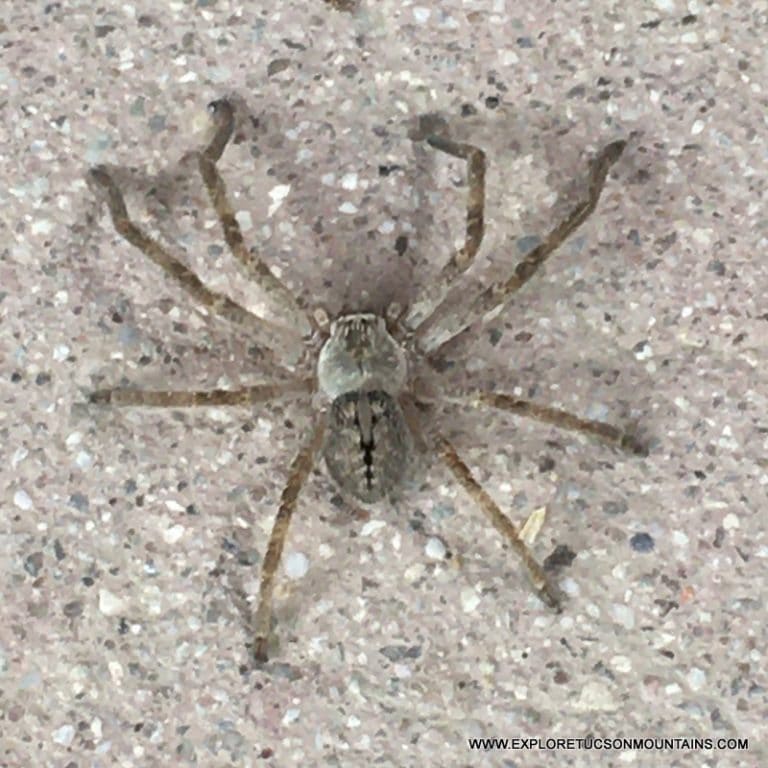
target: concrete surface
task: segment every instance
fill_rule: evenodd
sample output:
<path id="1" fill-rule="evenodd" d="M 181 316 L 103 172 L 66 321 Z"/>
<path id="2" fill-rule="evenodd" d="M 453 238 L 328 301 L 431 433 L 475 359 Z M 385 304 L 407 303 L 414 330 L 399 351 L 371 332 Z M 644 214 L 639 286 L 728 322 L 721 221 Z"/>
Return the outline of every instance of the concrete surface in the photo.
<path id="1" fill-rule="evenodd" d="M 0 625 L 0 766 L 593 766 L 765 766 L 768 695 L 766 620 L 768 443 L 765 361 L 768 348 L 766 2 L 511 2 L 363 0 L 349 13 L 319 2 L 73 3 L 6 3 L 1 24 L 2 257 L 0 263 L 2 618 Z M 640 460 L 541 425 L 454 408 L 436 415 L 494 498 L 519 521 L 543 506 L 548 514 L 534 550 L 543 561 L 559 544 L 577 555 L 557 576 L 569 599 L 563 614 L 555 616 L 532 596 L 514 556 L 440 466 L 427 467 L 400 504 L 355 511 L 341 501 L 319 466 L 300 500 L 280 581 L 274 662 L 254 671 L 246 647 L 261 555 L 287 470 L 310 413 L 294 403 L 261 410 L 170 412 L 90 408 L 84 396 L 96 386 L 205 387 L 258 381 L 260 356 L 243 333 L 205 315 L 117 236 L 84 178 L 89 164 L 108 163 L 117 168 L 136 216 L 214 284 L 256 308 L 260 300 L 226 252 L 202 191 L 182 156 L 206 137 L 205 103 L 223 94 L 237 100 L 242 123 L 221 164 L 249 239 L 296 290 L 332 309 L 406 298 L 435 274 L 461 236 L 465 169 L 407 139 L 420 114 L 488 151 L 487 239 L 463 289 L 502 275 L 578 194 L 588 158 L 608 140 L 631 138 L 594 217 L 457 360 L 450 374 L 619 423 L 635 421 L 654 439 L 651 456 Z M 682 741 L 673 749 L 469 749 L 468 738 L 582 738 L 749 738 L 749 749 L 703 749 Z M 291 186 L 279 206 L 274 189 Z"/>

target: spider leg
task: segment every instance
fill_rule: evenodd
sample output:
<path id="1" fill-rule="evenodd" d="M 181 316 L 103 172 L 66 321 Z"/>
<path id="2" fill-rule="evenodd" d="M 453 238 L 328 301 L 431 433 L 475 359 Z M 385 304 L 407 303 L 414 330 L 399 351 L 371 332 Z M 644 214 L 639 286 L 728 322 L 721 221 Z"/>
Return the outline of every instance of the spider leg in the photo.
<path id="1" fill-rule="evenodd" d="M 316 455 L 322 444 L 325 427 L 325 415 L 321 414 L 315 423 L 311 435 L 298 452 L 291 466 L 288 479 L 282 494 L 279 508 L 274 521 L 262 567 L 259 595 L 259 603 L 255 618 L 255 634 L 253 651 L 256 661 L 265 662 L 268 657 L 268 643 L 272 620 L 272 606 L 276 572 L 280 562 L 290 522 L 296 507 L 298 497 L 314 464 Z"/>
<path id="2" fill-rule="evenodd" d="M 472 498 L 491 523 L 509 543 L 523 562 L 535 590 L 540 599 L 553 609 L 560 611 L 560 600 L 555 590 L 549 582 L 542 568 L 536 561 L 514 525 L 477 481 L 468 466 L 458 454 L 453 445 L 444 436 L 437 436 L 437 451 L 459 483 Z"/>
<path id="3" fill-rule="evenodd" d="M 354 10 L 357 4 L 357 0 L 323 0 L 337 10 L 350 12 Z"/>
<path id="4" fill-rule="evenodd" d="M 643 456 L 648 456 L 648 446 L 635 435 L 608 423 L 582 418 L 567 411 L 522 399 L 506 394 L 478 391 L 464 398 L 445 397 L 446 402 L 466 403 L 475 407 L 488 406 L 555 426 L 559 428 L 587 435 L 632 454 Z"/>
<path id="5" fill-rule="evenodd" d="M 621 155 L 626 145 L 626 141 L 619 140 L 605 146 L 590 163 L 586 198 L 577 204 L 564 219 L 552 229 L 538 246 L 533 249 L 516 265 L 513 273 L 508 279 L 488 287 L 475 298 L 467 310 L 460 315 L 450 311 L 444 302 L 435 309 L 436 320 L 430 324 L 429 332 L 421 340 L 421 348 L 432 357 L 439 356 L 440 348 L 480 318 L 507 303 L 513 294 L 522 288 L 545 262 L 575 230 L 583 224 L 594 211 L 599 201 L 609 170 Z"/>
<path id="6" fill-rule="evenodd" d="M 249 275 L 279 306 L 289 327 L 304 336 L 308 336 L 314 329 L 313 318 L 301 308 L 298 300 L 282 281 L 274 275 L 264 261 L 246 247 L 242 233 L 227 195 L 226 186 L 216 166 L 233 134 L 234 128 L 234 111 L 229 101 L 222 99 L 208 105 L 216 126 L 215 134 L 207 146 L 197 155 L 200 174 L 221 225 L 225 240 L 232 253 L 245 269 Z"/>
<path id="7" fill-rule="evenodd" d="M 91 403 L 125 406 L 166 407 L 231 406 L 262 403 L 300 392 L 311 392 L 314 387 L 314 379 L 305 379 L 254 385 L 236 390 L 227 390 L 219 389 L 204 391 L 169 391 L 141 390 L 121 388 L 103 389 L 92 392 L 89 397 Z"/>
<path id="8" fill-rule="evenodd" d="M 275 335 L 282 329 L 253 314 L 223 294 L 208 289 L 191 269 L 183 264 L 130 219 L 123 195 L 112 177 L 105 167 L 98 166 L 90 169 L 89 177 L 106 194 L 106 200 L 114 228 L 122 237 L 139 250 L 172 278 L 195 299 L 213 314 L 222 316 L 238 324 L 247 325 L 255 341 L 263 348 L 271 351 L 275 344 Z"/>
<path id="9" fill-rule="evenodd" d="M 405 315 L 404 322 L 407 328 L 417 330 L 433 313 L 436 307 L 442 302 L 454 280 L 471 266 L 482 241 L 484 232 L 485 183 L 486 161 L 485 153 L 479 148 L 469 144 L 455 142 L 442 136 L 432 135 L 426 139 L 432 147 L 454 157 L 467 160 L 468 195 L 467 202 L 465 241 L 463 247 L 453 254 L 442 270 L 436 282 L 424 291 L 424 294 L 415 301 Z"/>

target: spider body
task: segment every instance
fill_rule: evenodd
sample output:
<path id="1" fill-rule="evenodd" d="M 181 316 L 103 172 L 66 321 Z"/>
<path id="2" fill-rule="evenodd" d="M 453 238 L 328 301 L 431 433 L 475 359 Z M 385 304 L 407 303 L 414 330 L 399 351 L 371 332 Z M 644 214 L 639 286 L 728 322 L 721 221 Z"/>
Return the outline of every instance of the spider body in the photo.
<path id="1" fill-rule="evenodd" d="M 437 281 L 398 315 L 390 331 L 384 318 L 370 313 L 346 313 L 334 319 L 328 331 L 254 252 L 246 247 L 217 164 L 234 131 L 234 109 L 227 100 L 210 104 L 216 132 L 209 144 L 195 153 L 203 180 L 231 253 L 279 306 L 315 357 L 310 377 L 299 378 L 292 366 L 284 366 L 290 378 L 233 389 L 186 391 L 111 388 L 92 392 L 91 403 L 131 406 L 181 407 L 265 404 L 280 398 L 308 396 L 317 411 L 292 462 L 262 564 L 253 653 L 258 662 L 267 659 L 271 634 L 274 585 L 290 523 L 302 489 L 318 456 L 323 455 L 328 471 L 339 488 L 360 502 L 371 503 L 396 496 L 413 465 L 414 446 L 432 450 L 522 561 L 540 599 L 559 610 L 559 596 L 517 532 L 515 526 L 481 485 L 440 428 L 421 424 L 423 415 L 410 378 L 409 363 L 432 368 L 442 345 L 500 307 L 529 280 L 560 244 L 590 216 L 598 202 L 609 171 L 622 153 L 626 142 L 616 141 L 604 147 L 590 163 L 585 197 L 514 267 L 508 279 L 481 291 L 465 314 L 452 309 L 446 298 L 454 281 L 471 265 L 483 239 L 486 156 L 481 149 L 439 135 L 425 139 L 436 150 L 467 162 L 468 191 L 465 245 L 450 257 Z M 104 196 L 116 231 L 166 273 L 211 313 L 248 327 L 255 340 L 276 363 L 277 328 L 206 285 L 186 266 L 130 219 L 120 187 L 105 167 L 92 168 L 88 177 Z M 447 405 L 458 402 L 474 407 L 489 407 L 594 437 L 630 453 L 645 454 L 645 447 L 634 435 L 607 423 L 582 418 L 566 411 L 493 391 L 452 391 L 441 383 L 439 395 Z"/>

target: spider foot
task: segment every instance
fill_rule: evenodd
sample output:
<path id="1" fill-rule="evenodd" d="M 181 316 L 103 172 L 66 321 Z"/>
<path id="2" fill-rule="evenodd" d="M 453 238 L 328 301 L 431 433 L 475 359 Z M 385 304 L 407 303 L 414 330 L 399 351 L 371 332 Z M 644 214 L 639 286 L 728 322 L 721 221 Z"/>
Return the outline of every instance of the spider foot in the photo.
<path id="1" fill-rule="evenodd" d="M 448 132 L 448 123 L 442 116 L 436 113 L 426 113 L 417 116 L 408 131 L 408 138 L 416 142 L 427 141 L 432 137 L 444 135 Z"/>
<path id="2" fill-rule="evenodd" d="M 537 595 L 548 607 L 558 614 L 563 613 L 562 600 L 558 590 L 550 583 L 547 582 L 537 589 Z"/>
<path id="3" fill-rule="evenodd" d="M 268 652 L 267 648 L 268 644 L 268 638 L 264 637 L 256 637 L 253 644 L 252 655 L 257 666 L 260 666 L 264 664 L 268 661 Z"/>
<path id="4" fill-rule="evenodd" d="M 116 228 L 121 234 L 126 235 L 121 228 L 125 228 L 128 222 L 128 214 L 123 195 L 111 174 L 104 165 L 98 165 L 90 168 L 86 177 L 86 181 L 98 188 L 98 192 L 104 195 Z"/>
<path id="5" fill-rule="evenodd" d="M 546 557 L 543 563 L 543 567 L 546 572 L 554 573 L 570 566 L 576 557 L 576 553 L 567 545 L 557 545 L 551 554 Z"/>
<path id="6" fill-rule="evenodd" d="M 89 394 L 88 399 L 89 403 L 94 404 L 109 404 L 112 399 L 112 390 L 106 389 L 108 390 L 97 390 Z"/>
<path id="7" fill-rule="evenodd" d="M 200 162 L 214 164 L 220 159 L 227 144 L 233 135 L 235 122 L 234 117 L 234 109 L 229 99 L 220 99 L 208 103 L 208 110 L 211 115 L 216 130 L 210 142 L 203 151 Z M 217 183 L 215 179 L 206 181 L 209 185 Z M 201 168 L 205 180 L 207 173 Z M 216 174 L 211 167 L 210 172 Z M 219 178 L 219 184 L 223 185 Z"/>
<path id="8" fill-rule="evenodd" d="M 213 116 L 216 121 L 222 121 L 222 122 L 233 119 L 234 115 L 234 110 L 230 100 L 223 98 L 210 102 L 207 106 L 209 113 Z"/>
<path id="9" fill-rule="evenodd" d="M 615 163 L 619 158 L 628 144 L 626 140 L 617 140 L 605 146 L 600 152 L 598 156 L 601 161 L 606 161 L 611 164 Z"/>
<path id="10" fill-rule="evenodd" d="M 630 433 L 627 433 L 622 436 L 620 444 L 620 448 L 637 456 L 646 457 L 649 455 L 649 446 L 647 442 Z"/>
<path id="11" fill-rule="evenodd" d="M 86 179 L 90 186 L 97 188 L 99 192 L 105 193 L 109 200 L 116 195 L 121 197 L 115 181 L 105 165 L 92 166 L 87 172 Z"/>
<path id="12" fill-rule="evenodd" d="M 90 168 L 88 172 L 88 179 L 103 187 L 109 187 L 112 183 L 111 177 L 107 171 L 105 166 L 101 165 L 97 165 Z"/>

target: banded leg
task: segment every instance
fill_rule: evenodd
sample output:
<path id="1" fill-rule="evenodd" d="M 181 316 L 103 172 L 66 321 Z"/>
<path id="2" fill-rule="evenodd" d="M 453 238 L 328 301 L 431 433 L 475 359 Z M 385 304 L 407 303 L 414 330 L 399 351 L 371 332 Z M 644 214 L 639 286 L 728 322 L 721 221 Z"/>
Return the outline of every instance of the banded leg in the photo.
<path id="1" fill-rule="evenodd" d="M 485 184 L 486 156 L 482 150 L 470 144 L 458 143 L 441 136 L 434 135 L 427 138 L 427 142 L 434 148 L 453 156 L 467 161 L 467 173 L 468 189 L 465 242 L 462 248 L 453 254 L 442 270 L 435 284 L 426 289 L 423 295 L 415 301 L 405 316 L 405 325 L 411 329 L 417 329 L 433 312 L 435 308 L 444 298 L 454 280 L 471 266 L 482 241 L 484 233 Z"/>
<path id="2" fill-rule="evenodd" d="M 587 191 L 587 197 L 575 206 L 562 222 L 553 228 L 538 246 L 529 252 L 516 266 L 512 275 L 506 280 L 488 287 L 473 301 L 468 310 L 459 316 L 449 311 L 429 331 L 430 340 L 424 340 L 421 347 L 432 355 L 438 355 L 441 347 L 481 317 L 504 304 L 529 281 L 541 266 L 575 230 L 583 224 L 594 211 L 599 201 L 609 170 L 621 155 L 627 143 L 620 139 L 604 147 L 590 163 Z M 437 306 L 435 314 L 442 312 L 443 306 Z"/>
<path id="3" fill-rule="evenodd" d="M 90 394 L 89 399 L 91 403 L 121 406 L 131 406 L 176 408 L 206 406 L 233 406 L 262 403 L 300 392 L 311 393 L 314 387 L 314 379 L 307 379 L 273 383 L 259 384 L 237 390 L 179 391 L 161 391 L 118 388 L 98 390 Z"/>
<path id="4" fill-rule="evenodd" d="M 282 312 L 288 315 L 289 327 L 304 336 L 309 335 L 314 328 L 312 317 L 304 312 L 295 296 L 271 271 L 264 261 L 246 247 L 242 233 L 227 195 L 226 186 L 216 166 L 233 134 L 234 126 L 234 111 L 228 100 L 218 100 L 209 105 L 216 127 L 214 137 L 198 156 L 199 169 L 212 204 L 220 222 L 226 242 L 232 253 L 258 285 L 278 303 Z"/>
<path id="5" fill-rule="evenodd" d="M 311 436 L 302 447 L 292 463 L 287 483 L 282 493 L 280 505 L 274 521 L 262 567 L 259 595 L 259 603 L 255 618 L 255 634 L 253 651 L 256 661 L 265 662 L 268 657 L 268 643 L 271 626 L 275 575 L 281 559 L 290 522 L 296 507 L 298 497 L 314 464 L 315 457 L 322 444 L 325 427 L 325 417 L 322 413 L 314 426 Z"/>
<path id="6" fill-rule="evenodd" d="M 213 313 L 241 325 L 247 325 L 259 345 L 271 351 L 275 343 L 275 335 L 280 329 L 265 320 L 253 314 L 223 294 L 208 289 L 201 281 L 194 272 L 169 253 L 130 219 L 123 196 L 116 183 L 104 166 L 97 166 L 89 170 L 89 178 L 104 191 L 109 212 L 115 229 L 122 237 L 139 250 L 172 278 L 197 301 Z"/>
<path id="7" fill-rule="evenodd" d="M 648 456 L 648 446 L 635 435 L 608 423 L 582 418 L 567 411 L 522 399 L 510 395 L 491 392 L 476 392 L 465 398 L 449 397 L 445 399 L 450 402 L 466 403 L 477 407 L 484 405 L 555 426 L 559 428 L 587 435 L 632 454 L 643 456 Z"/>
<path id="8" fill-rule="evenodd" d="M 555 590 L 549 582 L 542 568 L 536 561 L 514 525 L 477 481 L 466 464 L 457 453 L 453 445 L 444 436 L 439 436 L 437 442 L 438 453 L 461 485 L 477 504 L 491 523 L 511 545 L 524 564 L 537 595 L 550 607 L 558 611 L 560 610 L 560 600 Z"/>

